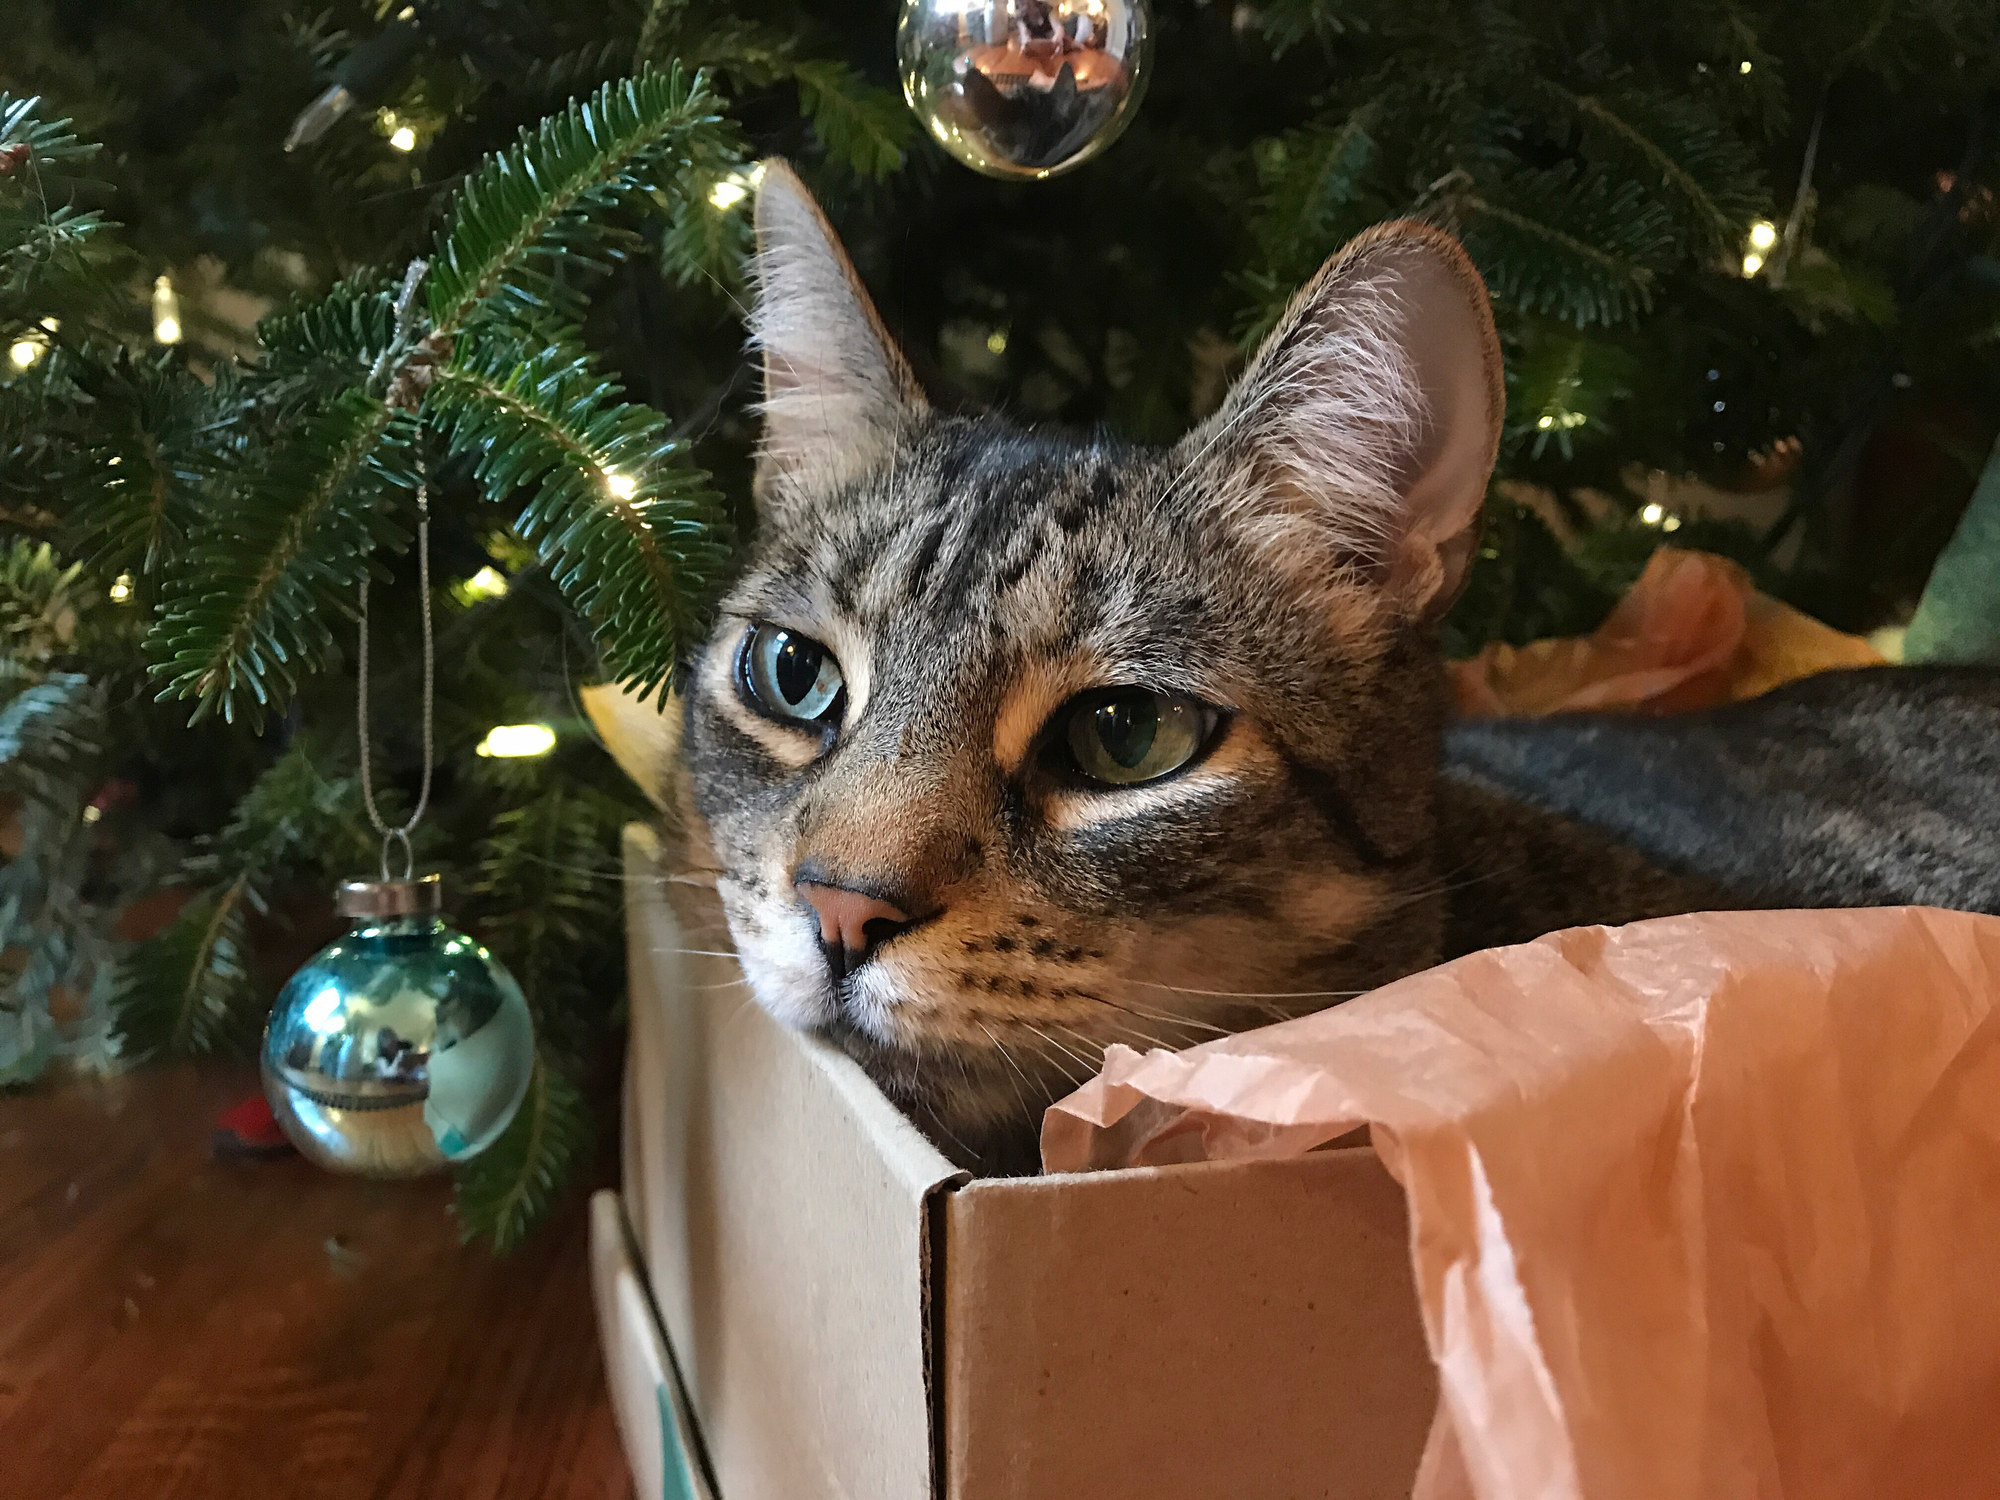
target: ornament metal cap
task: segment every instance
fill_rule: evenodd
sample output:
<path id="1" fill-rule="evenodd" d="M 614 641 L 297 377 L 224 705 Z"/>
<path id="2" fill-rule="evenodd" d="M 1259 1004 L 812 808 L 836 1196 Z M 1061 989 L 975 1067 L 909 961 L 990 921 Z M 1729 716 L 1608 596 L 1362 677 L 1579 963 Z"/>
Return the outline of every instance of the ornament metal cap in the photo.
<path id="1" fill-rule="evenodd" d="M 442 875 L 434 873 L 410 878 L 341 881 L 336 894 L 337 909 L 343 916 L 386 918 L 440 912 L 442 903 Z"/>

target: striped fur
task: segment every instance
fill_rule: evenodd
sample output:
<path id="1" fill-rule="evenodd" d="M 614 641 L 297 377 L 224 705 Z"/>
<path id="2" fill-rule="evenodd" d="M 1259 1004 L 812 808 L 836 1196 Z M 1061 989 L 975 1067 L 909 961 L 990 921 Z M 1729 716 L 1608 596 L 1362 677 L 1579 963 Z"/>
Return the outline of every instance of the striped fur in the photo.
<path id="1" fill-rule="evenodd" d="M 758 1001 L 784 1022 L 831 1036 L 959 1160 L 987 1171 L 1030 1168 L 1041 1108 L 1093 1072 L 1107 1043 L 1178 1045 L 1332 1004 L 1476 944 L 1525 938 L 1553 926 L 1784 896 L 1796 880 L 1731 894 L 1727 870 L 1656 839 L 1644 856 L 1576 820 L 1603 810 L 1579 792 L 1567 817 L 1527 812 L 1504 733 L 1459 738 L 1478 781 L 1440 779 L 1446 697 L 1433 623 L 1462 580 L 1499 431 L 1499 358 L 1481 288 L 1461 252 L 1436 232 L 1392 225 L 1360 241 L 1309 284 L 1217 416 L 1171 449 L 1022 429 L 998 418 L 942 415 L 925 404 L 811 200 L 782 166 L 770 167 L 761 194 L 758 337 L 768 374 L 759 538 L 688 684 L 684 741 L 694 847 L 709 848 L 731 933 Z M 1226 715 L 1210 751 L 1179 774 L 1134 788 L 1090 788 L 1054 772 L 1043 753 L 1056 711 L 1078 691 L 1128 683 L 1191 695 Z M 833 650 L 847 680 L 845 715 L 822 733 L 757 714 L 737 678 L 743 640 L 761 622 L 804 633 Z M 800 874 L 879 895 L 923 918 L 842 979 L 830 975 Z"/>

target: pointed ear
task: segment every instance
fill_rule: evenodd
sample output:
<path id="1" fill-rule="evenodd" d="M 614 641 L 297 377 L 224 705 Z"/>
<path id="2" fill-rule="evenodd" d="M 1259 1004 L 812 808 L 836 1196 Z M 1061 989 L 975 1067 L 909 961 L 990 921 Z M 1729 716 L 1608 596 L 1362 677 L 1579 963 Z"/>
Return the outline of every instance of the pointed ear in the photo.
<path id="1" fill-rule="evenodd" d="M 756 480 L 760 493 L 842 485 L 888 455 L 899 427 L 926 408 L 924 397 L 902 356 L 894 347 L 829 223 L 797 175 L 781 160 L 764 163 L 755 210 L 756 249 L 753 273 L 758 298 L 751 322 L 753 344 L 761 350 L 764 369 L 764 429 Z"/>
<path id="2" fill-rule="evenodd" d="M 1484 284 L 1462 248 L 1444 232 L 1398 221 L 1371 229 L 1334 257 L 1296 297 L 1219 412 L 1185 441 L 1186 460 L 1214 485 L 1223 505 L 1272 548 L 1278 564 L 1324 578 L 1333 564 L 1339 577 L 1378 588 L 1405 618 L 1428 621 L 1442 615 L 1463 585 L 1478 536 L 1482 503 L 1498 447 L 1505 402 L 1501 355 Z"/>

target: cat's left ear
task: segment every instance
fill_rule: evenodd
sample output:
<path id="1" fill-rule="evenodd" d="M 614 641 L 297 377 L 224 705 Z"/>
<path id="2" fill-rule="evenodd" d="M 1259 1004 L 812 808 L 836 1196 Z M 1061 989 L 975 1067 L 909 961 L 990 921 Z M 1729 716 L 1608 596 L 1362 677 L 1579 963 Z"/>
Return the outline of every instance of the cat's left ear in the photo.
<path id="1" fill-rule="evenodd" d="M 1338 254 L 1301 290 L 1217 414 L 1183 442 L 1183 461 L 1204 473 L 1220 503 L 1287 568 L 1378 586 L 1403 617 L 1431 621 L 1447 609 L 1463 585 L 1478 538 L 1481 508 L 1499 444 L 1505 404 L 1501 354 L 1485 287 L 1466 253 L 1450 236 L 1427 226 L 1398 221 L 1369 230 Z"/>
<path id="2" fill-rule="evenodd" d="M 758 298 L 751 319 L 752 340 L 762 355 L 765 387 L 757 482 L 760 493 L 838 487 L 889 456 L 901 426 L 926 409 L 924 396 L 906 361 L 893 344 L 830 224 L 802 182 L 784 162 L 772 159 L 763 165 L 755 208 L 756 252 L 752 270 Z"/>

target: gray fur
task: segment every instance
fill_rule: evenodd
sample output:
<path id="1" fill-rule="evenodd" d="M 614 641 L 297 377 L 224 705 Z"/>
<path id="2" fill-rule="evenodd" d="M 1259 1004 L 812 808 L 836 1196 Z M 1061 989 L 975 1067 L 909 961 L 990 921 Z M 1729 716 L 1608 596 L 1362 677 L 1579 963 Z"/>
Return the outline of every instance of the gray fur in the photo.
<path id="1" fill-rule="evenodd" d="M 1453 729 L 1453 777 L 1442 777 L 1446 693 L 1433 622 L 1461 578 L 1500 418 L 1497 348 L 1470 263 L 1432 231 L 1379 231 L 1309 285 L 1217 419 L 1169 450 L 936 414 L 915 392 L 809 198 L 780 167 L 765 175 L 758 329 L 772 394 L 757 543 L 686 686 L 689 856 L 708 850 L 730 930 L 757 999 L 784 1022 L 831 1036 L 958 1159 L 987 1171 L 1030 1168 L 1041 1109 L 1094 1071 L 1108 1043 L 1177 1046 L 1325 1006 L 1465 950 L 1569 925 L 1738 903 L 1924 900 L 1996 909 L 1995 679 L 1874 674 L 1818 679 L 1746 707 L 1682 722 L 1601 719 Z M 1225 712 L 1213 744 L 1183 771 L 1141 787 L 1091 788 L 1044 755 L 1061 704 L 1081 690 L 1132 684 L 1191 695 Z M 846 680 L 845 713 L 820 728 L 760 715 L 736 670 L 744 641 L 761 622 L 809 636 L 833 650 Z M 800 880 L 859 891 L 913 918 L 859 967 L 830 972 Z"/>
<path id="2" fill-rule="evenodd" d="M 1881 668 L 1809 677 L 1744 704 L 1666 719 L 1600 715 L 1460 723 L 1446 735 L 1447 764 L 1453 777 L 1607 832 L 1662 867 L 1712 882 L 1731 906 L 1804 907 L 1918 904 L 2000 913 L 2000 672 L 1981 668 Z"/>

